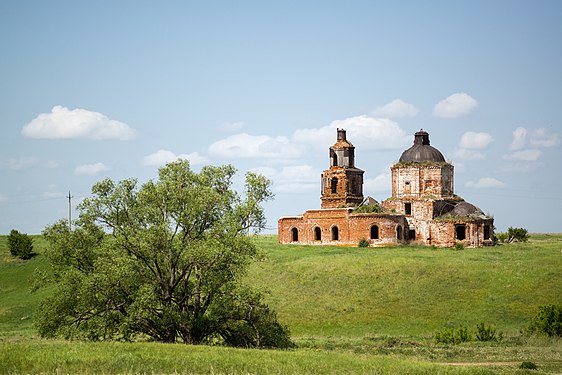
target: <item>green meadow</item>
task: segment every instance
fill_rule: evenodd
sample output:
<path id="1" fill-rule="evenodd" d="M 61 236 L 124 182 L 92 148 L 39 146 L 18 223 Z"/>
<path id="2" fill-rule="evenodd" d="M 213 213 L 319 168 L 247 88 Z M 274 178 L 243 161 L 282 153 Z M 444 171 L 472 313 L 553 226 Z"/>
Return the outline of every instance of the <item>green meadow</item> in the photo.
<path id="1" fill-rule="evenodd" d="M 278 245 L 276 236 L 256 236 L 255 241 L 266 257 L 251 268 L 247 276 L 251 283 L 267 293 L 267 302 L 278 312 L 280 320 L 290 328 L 297 348 L 289 350 L 256 350 L 228 348 L 219 346 L 194 346 L 148 342 L 86 342 L 40 339 L 34 330 L 33 315 L 43 297 L 52 291 L 48 287 L 31 294 L 31 283 L 35 270 L 46 270 L 48 265 L 43 254 L 46 243 L 40 236 L 33 237 L 36 256 L 25 262 L 9 256 L 5 236 L 0 236 L 0 373 L 168 373 L 191 374 L 338 374 L 342 373 L 395 374 L 467 374 L 562 373 L 562 339 L 521 333 L 541 304 L 562 303 L 562 235 L 533 234 L 529 242 L 486 248 L 457 250 L 415 246 L 371 248 Z M 434 336 L 437 331 L 464 325 L 474 332 L 478 322 L 485 322 L 503 333 L 502 341 L 484 342 L 473 341 L 456 345 L 435 344 Z M 538 365 L 538 370 L 526 370 L 518 368 L 524 360 Z"/>

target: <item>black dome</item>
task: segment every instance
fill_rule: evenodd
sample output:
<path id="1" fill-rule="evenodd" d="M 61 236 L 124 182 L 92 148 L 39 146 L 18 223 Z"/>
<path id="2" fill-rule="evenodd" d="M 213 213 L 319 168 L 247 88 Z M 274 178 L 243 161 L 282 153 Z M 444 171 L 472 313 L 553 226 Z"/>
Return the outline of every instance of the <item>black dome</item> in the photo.
<path id="1" fill-rule="evenodd" d="M 418 132 L 415 133 L 414 140 L 414 145 L 408 149 L 403 152 L 400 158 L 399 162 L 445 162 L 445 159 L 442 153 L 438 150 L 430 145 L 429 134 L 422 129 Z"/>

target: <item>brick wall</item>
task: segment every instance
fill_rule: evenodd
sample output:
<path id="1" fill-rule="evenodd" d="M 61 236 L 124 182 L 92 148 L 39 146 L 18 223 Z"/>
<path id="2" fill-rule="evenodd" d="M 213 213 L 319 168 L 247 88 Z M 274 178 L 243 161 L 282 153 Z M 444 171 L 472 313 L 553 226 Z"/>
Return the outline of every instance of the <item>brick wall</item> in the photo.
<path id="1" fill-rule="evenodd" d="M 361 239 L 367 239 L 372 246 L 390 245 L 405 242 L 407 223 L 404 215 L 380 214 L 353 214 L 351 209 L 323 209 L 306 211 L 302 216 L 286 217 L 280 218 L 278 224 L 278 238 L 280 243 L 286 243 L 345 245 L 357 246 Z M 371 229 L 375 224 L 377 228 L 377 238 L 371 238 Z M 293 229 L 298 230 L 298 241 L 293 241 Z M 397 230 L 400 226 L 401 238 L 397 239 Z M 334 228 L 337 228 L 337 239 L 334 239 Z M 321 239 L 317 239 L 319 233 Z"/>

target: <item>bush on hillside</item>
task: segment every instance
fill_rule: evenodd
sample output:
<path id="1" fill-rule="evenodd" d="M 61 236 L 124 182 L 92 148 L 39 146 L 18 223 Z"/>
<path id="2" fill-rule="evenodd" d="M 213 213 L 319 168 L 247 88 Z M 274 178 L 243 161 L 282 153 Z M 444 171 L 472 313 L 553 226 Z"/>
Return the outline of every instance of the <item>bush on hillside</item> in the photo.
<path id="1" fill-rule="evenodd" d="M 483 322 L 481 322 L 476 325 L 477 332 L 476 333 L 476 339 L 479 341 L 501 341 L 503 337 L 503 332 L 497 332 L 495 327 L 492 325 L 487 325 Z"/>
<path id="2" fill-rule="evenodd" d="M 538 368 L 536 364 L 532 362 L 528 361 L 523 361 L 519 367 L 519 368 L 524 369 L 536 370 Z"/>
<path id="3" fill-rule="evenodd" d="M 549 336 L 562 336 L 562 305 L 551 304 L 539 306 L 539 312 L 531 319 L 531 323 L 529 329 L 530 332 L 535 332 L 548 335 Z"/>
<path id="4" fill-rule="evenodd" d="M 8 238 L 8 245 L 11 255 L 15 256 L 21 259 L 26 260 L 31 258 L 33 254 L 33 242 L 31 237 L 16 230 L 12 229 Z"/>
<path id="5" fill-rule="evenodd" d="M 472 340 L 472 336 L 468 329 L 465 325 L 460 325 L 457 329 L 449 328 L 436 332 L 434 340 L 438 344 L 458 344 L 463 342 L 467 342 Z"/>

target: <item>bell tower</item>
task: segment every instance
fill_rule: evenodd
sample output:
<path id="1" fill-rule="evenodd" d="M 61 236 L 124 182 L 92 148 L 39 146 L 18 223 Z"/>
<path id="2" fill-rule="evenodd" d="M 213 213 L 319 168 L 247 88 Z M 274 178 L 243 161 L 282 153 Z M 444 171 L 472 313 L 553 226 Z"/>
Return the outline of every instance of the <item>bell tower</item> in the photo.
<path id="1" fill-rule="evenodd" d="M 337 129 L 337 142 L 329 148 L 330 164 L 330 169 L 324 171 L 321 177 L 321 194 L 322 208 L 336 208 L 344 206 L 350 206 L 359 205 L 363 200 L 363 177 L 364 171 L 355 167 L 355 161 L 354 154 L 355 148 L 346 138 L 346 131 L 343 129 Z"/>

